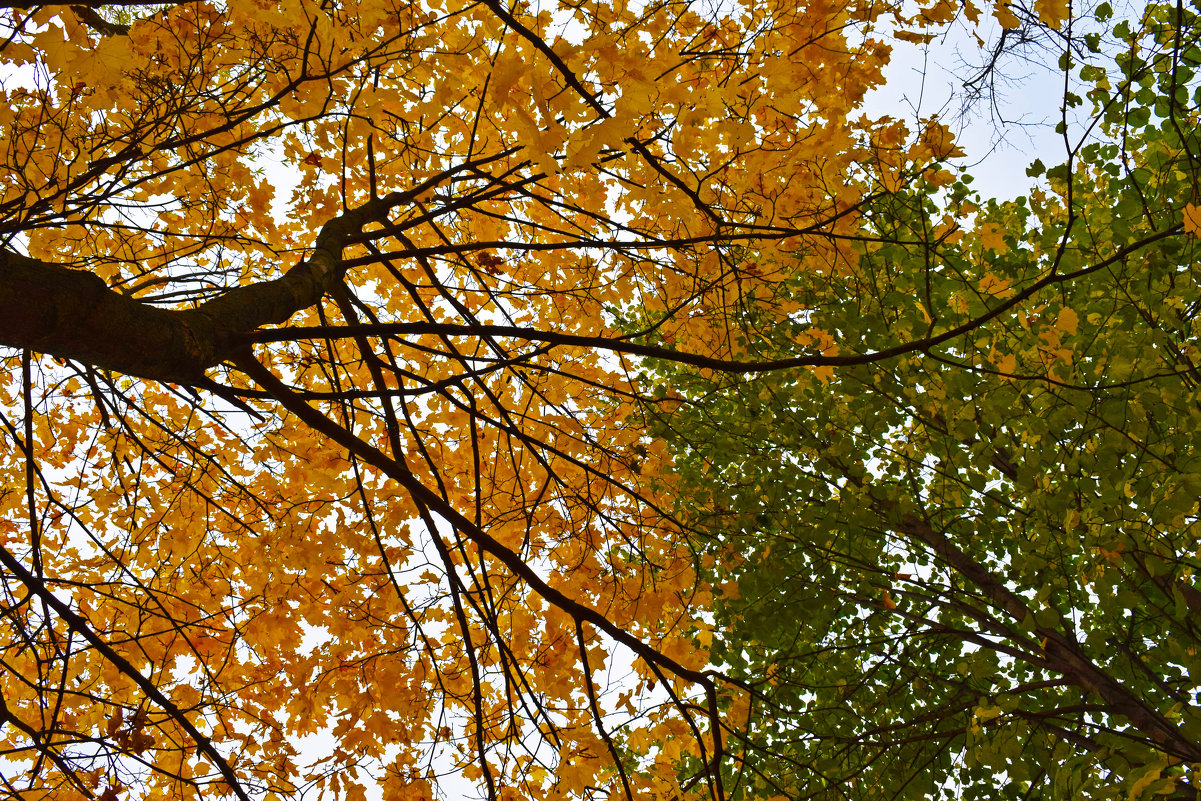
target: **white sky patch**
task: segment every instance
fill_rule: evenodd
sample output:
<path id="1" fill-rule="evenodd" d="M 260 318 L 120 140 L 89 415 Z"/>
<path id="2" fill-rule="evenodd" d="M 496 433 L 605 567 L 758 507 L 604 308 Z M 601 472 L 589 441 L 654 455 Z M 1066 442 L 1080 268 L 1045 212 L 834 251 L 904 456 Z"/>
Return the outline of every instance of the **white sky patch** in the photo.
<path id="1" fill-rule="evenodd" d="M 1035 183 L 1024 171 L 1035 158 L 1044 157 L 1049 163 L 1064 152 L 1064 138 L 1053 129 L 1060 118 L 1063 95 L 1062 74 L 1053 65 L 1032 63 L 1017 57 L 1002 58 L 998 68 L 998 95 L 985 94 L 965 109 L 965 84 L 989 58 L 988 50 L 978 44 L 970 27 L 954 22 L 946 32 L 925 45 L 894 40 L 890 63 L 884 70 L 885 82 L 868 92 L 863 108 L 871 116 L 887 115 L 911 123 L 936 115 L 957 134 L 957 143 L 966 152 L 965 171 L 976 179 L 972 186 L 984 196 L 1006 201 L 1027 194 Z M 995 21 L 981 18 L 980 35 L 987 44 L 995 41 L 1001 31 Z"/>
<path id="2" fill-rule="evenodd" d="M 971 91 L 965 84 L 980 76 L 1003 32 L 986 8 L 978 25 L 958 19 L 926 45 L 892 40 L 891 61 L 884 71 L 885 82 L 868 92 L 863 108 L 870 116 L 889 115 L 909 123 L 936 115 L 956 133 L 957 143 L 967 154 L 959 162 L 974 179 L 972 186 L 983 197 L 1005 201 L 1028 195 L 1037 182 L 1025 171 L 1037 158 L 1050 166 L 1063 163 L 1083 139 L 1104 137 L 1095 126 L 1095 114 L 1089 101 L 1065 110 L 1065 92 L 1084 96 L 1089 87 L 1079 79 L 1079 69 L 1086 62 L 1105 68 L 1116 78 L 1113 51 L 1106 48 L 1105 33 L 1120 19 L 1137 22 L 1143 7 L 1128 0 L 1113 0 L 1113 18 L 1099 23 L 1092 16 L 1096 1 L 1074 7 L 1074 29 L 1055 32 L 1044 30 L 1031 33 L 1038 41 L 1012 46 L 996 60 L 991 80 L 979 82 L 977 96 L 969 102 Z M 1070 33 L 1077 53 L 1066 76 L 1058 63 L 1063 45 L 1060 35 Z M 1101 34 L 1100 52 L 1087 52 L 1085 34 Z M 1055 127 L 1066 121 L 1066 134 Z"/>

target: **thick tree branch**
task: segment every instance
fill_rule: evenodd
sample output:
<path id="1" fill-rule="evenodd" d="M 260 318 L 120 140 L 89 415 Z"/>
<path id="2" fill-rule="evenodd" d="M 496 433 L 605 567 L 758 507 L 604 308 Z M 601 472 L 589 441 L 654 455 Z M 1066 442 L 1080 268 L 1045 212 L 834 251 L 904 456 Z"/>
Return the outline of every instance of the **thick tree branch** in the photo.
<path id="1" fill-rule="evenodd" d="M 105 19 L 93 8 L 85 5 L 72 5 L 71 9 L 81 21 L 102 35 L 128 35 L 130 25 L 112 22 Z"/>
<path id="2" fill-rule="evenodd" d="M 194 328 L 199 322 L 194 313 L 162 310 L 115 292 L 94 274 L 28 258 L 7 250 L 0 250 L 0 345 L 25 348 L 133 375 L 185 383 L 197 381 L 206 367 L 214 364 L 215 351 L 210 337 Z"/>
<path id="3" fill-rule="evenodd" d="M 1113 713 L 1124 715 L 1133 725 L 1152 739 L 1168 753 L 1190 762 L 1201 761 L 1201 748 L 1170 721 L 1113 678 L 1084 654 L 1072 635 L 1051 627 L 1035 623 L 1033 633 L 1042 640 L 1047 668 L 1056 672 L 1077 686 L 1098 696 Z M 907 515 L 899 522 L 898 529 L 927 545 L 962 576 L 986 594 L 995 605 L 1019 623 L 1035 620 L 1034 612 L 1022 598 L 1005 586 L 1004 582 L 955 545 L 951 539 L 914 515 Z"/>
<path id="4" fill-rule="evenodd" d="M 280 324 L 301 309 L 313 306 L 340 276 L 342 249 L 371 222 L 381 220 L 406 197 L 394 192 L 346 212 L 327 223 L 318 235 L 313 253 L 278 279 L 232 289 L 193 309 L 173 310 L 161 309 L 114 291 L 90 273 L 0 250 L 0 345 L 32 350 L 139 377 L 190 385 L 204 382 L 204 371 L 223 361 L 245 334 L 261 326 Z"/>

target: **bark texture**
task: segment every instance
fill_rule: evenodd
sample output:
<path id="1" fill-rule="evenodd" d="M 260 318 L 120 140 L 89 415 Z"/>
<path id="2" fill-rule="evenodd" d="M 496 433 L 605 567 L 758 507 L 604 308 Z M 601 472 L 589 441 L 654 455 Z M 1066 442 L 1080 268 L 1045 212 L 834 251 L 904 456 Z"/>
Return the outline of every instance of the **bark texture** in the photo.
<path id="1" fill-rule="evenodd" d="M 148 378 L 187 383 L 192 382 L 214 363 L 215 349 L 209 333 L 196 328 L 195 312 L 161 310 L 112 291 L 101 279 L 90 273 L 28 258 L 9 251 L 0 251 L 0 344 L 37 351 L 99 367 Z"/>
<path id="2" fill-rule="evenodd" d="M 192 385 L 203 381 L 205 371 L 224 361 L 257 327 L 283 323 L 297 311 L 315 305 L 341 275 L 341 256 L 346 244 L 370 222 L 382 220 L 401 198 L 393 194 L 348 211 L 323 226 L 312 254 L 277 279 L 235 288 L 192 309 L 162 309 L 114 291 L 101 279 L 89 272 L 26 257 L 0 248 L 0 346 L 23 348 L 142 378 Z"/>

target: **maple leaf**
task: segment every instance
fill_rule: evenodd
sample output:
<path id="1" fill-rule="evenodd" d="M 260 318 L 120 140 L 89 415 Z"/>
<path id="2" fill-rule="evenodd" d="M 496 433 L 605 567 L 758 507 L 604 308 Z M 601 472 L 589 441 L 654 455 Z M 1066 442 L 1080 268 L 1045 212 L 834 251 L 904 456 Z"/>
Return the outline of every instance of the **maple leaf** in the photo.
<path id="1" fill-rule="evenodd" d="M 1037 0 L 1035 4 L 1035 11 L 1043 22 L 1053 28 L 1059 29 L 1069 15 L 1069 0 Z"/>
<path id="2" fill-rule="evenodd" d="M 1185 231 L 1194 235 L 1201 236 L 1201 207 L 1191 204 L 1186 204 L 1183 217 L 1183 225 Z"/>

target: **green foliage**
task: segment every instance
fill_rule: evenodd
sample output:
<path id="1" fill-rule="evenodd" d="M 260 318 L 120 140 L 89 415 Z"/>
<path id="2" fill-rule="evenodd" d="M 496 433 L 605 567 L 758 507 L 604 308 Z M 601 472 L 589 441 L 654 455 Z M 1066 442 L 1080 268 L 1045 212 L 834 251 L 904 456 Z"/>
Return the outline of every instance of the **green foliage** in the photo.
<path id="1" fill-rule="evenodd" d="M 944 188 L 919 181 L 865 209 L 858 263 L 825 272 L 792 270 L 775 292 L 803 303 L 803 311 L 783 317 L 763 300 L 746 302 L 742 345 L 764 359 L 793 355 L 816 330 L 833 339 L 841 356 L 876 353 L 902 340 L 914 348 L 822 374 L 802 368 L 738 380 L 658 366 L 657 377 L 693 402 L 647 412 L 675 447 L 682 502 L 715 583 L 722 587 L 713 660 L 755 688 L 750 723 L 729 740 L 743 760 L 731 779 L 740 797 L 1033 799 L 1195 797 L 1201 753 L 1201 622 L 1199 497 L 1201 490 L 1201 249 L 1180 223 L 1186 204 L 1198 204 L 1198 36 L 1196 9 L 1153 4 L 1138 25 L 1123 20 L 1112 31 L 1124 44 L 1112 67 L 1084 66 L 1099 134 L 1050 168 L 1037 159 L 1027 172 L 1043 181 L 1027 200 L 981 202 L 964 176 Z M 1114 13 L 1106 4 L 1095 11 L 1102 22 Z"/>

